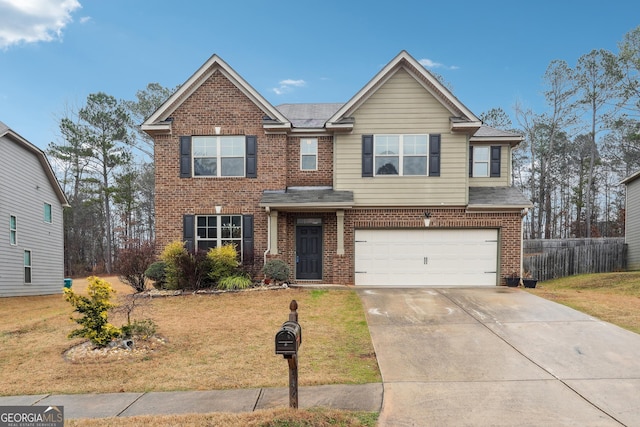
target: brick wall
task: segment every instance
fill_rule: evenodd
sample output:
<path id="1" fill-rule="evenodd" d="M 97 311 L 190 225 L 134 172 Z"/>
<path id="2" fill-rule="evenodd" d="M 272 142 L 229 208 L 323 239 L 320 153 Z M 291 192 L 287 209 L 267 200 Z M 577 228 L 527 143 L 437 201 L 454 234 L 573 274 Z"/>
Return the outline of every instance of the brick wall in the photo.
<path id="1" fill-rule="evenodd" d="M 315 171 L 303 171 L 300 167 L 300 143 L 301 137 L 291 137 L 287 138 L 287 158 L 288 156 L 287 181 L 289 186 L 333 186 L 333 139 L 330 135 L 321 137 L 315 137 L 318 142 L 318 169 Z"/>

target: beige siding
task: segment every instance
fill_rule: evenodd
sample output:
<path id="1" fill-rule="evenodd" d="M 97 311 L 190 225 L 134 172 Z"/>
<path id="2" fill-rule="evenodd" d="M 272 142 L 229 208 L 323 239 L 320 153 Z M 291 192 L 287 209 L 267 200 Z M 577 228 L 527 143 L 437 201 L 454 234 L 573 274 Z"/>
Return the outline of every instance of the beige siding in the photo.
<path id="1" fill-rule="evenodd" d="M 511 181 L 510 177 L 511 173 L 510 163 L 511 161 L 511 155 L 510 146 L 507 144 L 503 144 L 501 150 L 501 160 L 500 177 L 496 177 L 492 178 L 488 177 L 480 178 L 469 178 L 469 186 L 475 187 L 509 186 Z M 493 146 L 501 144 L 490 144 Z"/>
<path id="2" fill-rule="evenodd" d="M 451 113 L 408 73 L 402 69 L 394 75 L 353 114 L 355 121 L 353 132 L 348 135 L 337 135 L 335 146 L 335 189 L 353 191 L 355 204 L 361 206 L 413 206 L 440 205 L 457 206 L 466 204 L 468 191 L 467 154 L 467 135 L 451 134 L 449 121 Z M 410 177 L 390 176 L 367 178 L 361 176 L 362 158 L 362 134 L 441 134 L 441 177 Z"/>
<path id="3" fill-rule="evenodd" d="M 627 261 L 629 270 L 640 270 L 640 179 L 636 179 L 626 186 L 626 220 L 625 241 L 628 246 Z"/>

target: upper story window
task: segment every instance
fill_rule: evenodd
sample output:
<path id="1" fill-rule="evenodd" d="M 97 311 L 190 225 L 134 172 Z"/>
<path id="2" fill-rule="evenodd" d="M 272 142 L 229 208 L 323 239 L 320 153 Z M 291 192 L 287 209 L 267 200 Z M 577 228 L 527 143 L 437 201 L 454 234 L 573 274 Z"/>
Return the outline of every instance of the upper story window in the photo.
<path id="1" fill-rule="evenodd" d="M 301 170 L 305 170 L 312 171 L 317 170 L 318 154 L 318 140 L 314 138 L 304 138 L 300 140 L 300 166 Z"/>
<path id="2" fill-rule="evenodd" d="M 374 155 L 375 175 L 423 176 L 427 176 L 428 158 L 428 139 L 427 135 L 374 135 Z"/>
<path id="3" fill-rule="evenodd" d="M 470 146 L 469 153 L 469 177 L 500 177 L 501 171 L 501 146 L 481 146 Z"/>
<path id="4" fill-rule="evenodd" d="M 194 176 L 233 177 L 240 177 L 245 175 L 245 138 L 241 136 L 199 136 L 192 139 L 193 147 L 193 166 Z"/>
<path id="5" fill-rule="evenodd" d="M 53 222 L 52 221 L 52 205 L 47 203 L 44 203 L 44 222 L 49 223 Z"/>
<path id="6" fill-rule="evenodd" d="M 180 178 L 203 177 L 238 177 L 257 178 L 257 136 L 180 136 L 179 140 L 180 160 Z"/>
<path id="7" fill-rule="evenodd" d="M 17 217 L 13 215 L 10 215 L 10 244 L 13 245 L 17 245 Z"/>
<path id="8" fill-rule="evenodd" d="M 29 250 L 25 250 L 24 253 L 24 283 L 29 285 L 32 281 L 32 262 L 31 251 Z"/>

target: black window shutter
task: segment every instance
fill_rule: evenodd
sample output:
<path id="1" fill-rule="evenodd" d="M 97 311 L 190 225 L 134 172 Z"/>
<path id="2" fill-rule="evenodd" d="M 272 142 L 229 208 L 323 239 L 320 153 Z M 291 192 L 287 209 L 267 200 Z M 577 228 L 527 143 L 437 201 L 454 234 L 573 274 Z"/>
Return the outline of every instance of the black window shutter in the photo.
<path id="1" fill-rule="evenodd" d="M 362 135 L 362 177 L 373 177 L 373 135 Z"/>
<path id="2" fill-rule="evenodd" d="M 257 136 L 246 136 L 246 178 L 257 178 Z"/>
<path id="3" fill-rule="evenodd" d="M 441 134 L 431 134 L 429 138 L 429 176 L 440 176 L 441 138 Z"/>
<path id="4" fill-rule="evenodd" d="M 469 177 L 473 177 L 473 146 L 470 146 L 469 149 Z"/>
<path id="5" fill-rule="evenodd" d="M 253 215 L 243 215 L 242 221 L 243 221 L 242 227 L 243 243 L 243 264 L 252 264 L 254 255 L 254 233 L 253 229 L 254 217 Z"/>
<path id="6" fill-rule="evenodd" d="M 193 252 L 195 249 L 195 243 L 194 239 L 195 233 L 195 215 L 183 215 L 183 239 L 186 248 L 189 252 Z"/>
<path id="7" fill-rule="evenodd" d="M 491 160 L 490 165 L 490 177 L 500 177 L 501 159 L 501 146 L 491 146 L 490 151 Z"/>
<path id="8" fill-rule="evenodd" d="M 180 136 L 180 178 L 192 177 L 191 168 L 191 136 Z"/>

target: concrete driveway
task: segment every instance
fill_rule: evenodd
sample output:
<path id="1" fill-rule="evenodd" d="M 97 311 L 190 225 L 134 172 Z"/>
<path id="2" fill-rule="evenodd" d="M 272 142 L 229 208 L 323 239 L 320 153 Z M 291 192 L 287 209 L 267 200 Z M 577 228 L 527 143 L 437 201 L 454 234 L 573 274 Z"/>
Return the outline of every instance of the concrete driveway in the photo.
<path id="1" fill-rule="evenodd" d="M 384 383 L 384 397 L 379 426 L 590 426 L 640 426 L 640 336 L 518 289 L 497 287 L 493 288 L 439 289 L 358 289 L 365 308 L 370 331 Z"/>

